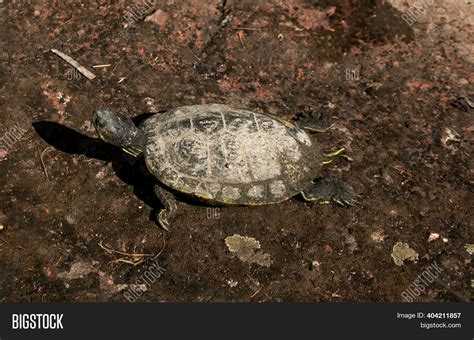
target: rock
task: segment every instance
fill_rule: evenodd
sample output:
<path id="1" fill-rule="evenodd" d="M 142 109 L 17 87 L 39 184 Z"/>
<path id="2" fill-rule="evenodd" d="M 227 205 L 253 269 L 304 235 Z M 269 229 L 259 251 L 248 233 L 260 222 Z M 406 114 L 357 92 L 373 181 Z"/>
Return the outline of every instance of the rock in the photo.
<path id="1" fill-rule="evenodd" d="M 160 9 L 159 9 L 152 14 L 146 17 L 144 21 L 147 21 L 155 23 L 159 27 L 161 31 L 165 31 L 168 21 L 168 13 Z"/>
<path id="2" fill-rule="evenodd" d="M 454 129 L 446 128 L 445 127 L 441 140 L 442 145 L 453 152 L 457 151 L 457 147 L 453 144 L 461 141 L 460 136 Z"/>
<path id="3" fill-rule="evenodd" d="M 324 247 L 324 251 L 329 254 L 332 254 L 333 253 L 333 249 L 330 245 L 326 244 Z"/>
<path id="4" fill-rule="evenodd" d="M 441 236 L 437 233 L 430 233 L 430 234 L 427 241 L 430 242 L 431 242 L 439 238 Z"/>
<path id="5" fill-rule="evenodd" d="M 103 168 L 97 173 L 95 177 L 97 178 L 95 179 L 103 180 L 105 178 L 106 174 L 106 169 L 105 167 Z"/>
<path id="6" fill-rule="evenodd" d="M 2 147 L 1 149 L 0 147 L 0 160 L 2 160 L 6 158 L 7 154 L 8 153 L 6 149 Z"/>
<path id="7" fill-rule="evenodd" d="M 155 101 L 153 98 L 148 97 L 144 99 L 145 103 L 147 106 L 147 110 L 149 110 L 151 112 L 155 112 L 159 111 L 158 107 L 156 106 Z"/>
<path id="8" fill-rule="evenodd" d="M 309 30 L 313 30 L 321 27 L 326 30 L 334 31 L 328 18 L 335 13 L 336 7 L 332 6 L 329 10 L 323 11 L 315 9 L 300 9 L 297 13 L 297 19 L 300 26 L 304 29 Z"/>
<path id="9" fill-rule="evenodd" d="M 226 281 L 228 285 L 232 288 L 236 287 L 238 284 L 238 282 L 231 279 Z"/>
<path id="10" fill-rule="evenodd" d="M 112 277 L 112 276 L 100 271 L 99 272 L 99 281 L 100 289 L 107 291 L 111 293 L 115 293 L 115 292 L 119 291 L 118 287 L 116 286 Z"/>
<path id="11" fill-rule="evenodd" d="M 384 231 L 379 229 L 371 233 L 370 237 L 372 241 L 376 242 L 377 243 L 383 243 L 387 237 L 387 236 Z"/>
<path id="12" fill-rule="evenodd" d="M 348 249 L 349 253 L 351 253 L 351 254 L 355 251 L 359 249 L 358 244 L 356 238 L 352 235 L 347 235 L 344 242 Z"/>
<path id="13" fill-rule="evenodd" d="M 127 284 L 117 284 L 116 287 L 118 291 L 122 291 L 126 289 L 128 289 L 129 285 Z"/>
<path id="14" fill-rule="evenodd" d="M 87 120 L 82 124 L 81 129 L 86 131 L 89 132 L 95 132 L 95 128 L 91 121 L 89 120 Z"/>
<path id="15" fill-rule="evenodd" d="M 68 224 L 73 225 L 76 223 L 75 219 L 71 214 L 67 214 L 69 215 L 65 215 L 67 216 L 65 217 Z"/>

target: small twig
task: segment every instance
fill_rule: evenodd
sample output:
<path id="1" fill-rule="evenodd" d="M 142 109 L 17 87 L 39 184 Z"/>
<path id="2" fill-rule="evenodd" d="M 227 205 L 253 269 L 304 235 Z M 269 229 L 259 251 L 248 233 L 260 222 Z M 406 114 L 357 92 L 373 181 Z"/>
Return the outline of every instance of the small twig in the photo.
<path id="1" fill-rule="evenodd" d="M 50 180 L 48 175 L 47 171 L 43 158 L 46 153 L 55 149 L 51 147 L 46 147 L 41 153 L 39 149 L 38 148 L 38 152 L 41 164 L 45 175 L 48 181 Z"/>
<path id="2" fill-rule="evenodd" d="M 132 253 L 128 253 L 115 250 L 109 247 L 103 245 L 103 241 L 100 241 L 98 245 L 104 250 L 110 253 L 114 253 L 131 257 L 148 257 L 155 256 L 155 254 L 148 254 Z"/>
<path id="3" fill-rule="evenodd" d="M 58 26 L 59 27 L 61 27 L 66 24 L 72 20 L 73 16 L 74 13 L 72 13 L 70 18 L 63 23 Z"/>
<path id="4" fill-rule="evenodd" d="M 144 262 L 147 257 L 151 257 L 154 260 L 161 255 L 165 248 L 166 241 L 167 240 L 163 239 L 163 246 L 161 250 L 156 254 L 135 254 L 118 251 L 106 246 L 104 246 L 101 240 L 98 245 L 109 254 L 118 254 L 132 258 L 131 260 L 124 258 L 120 258 L 113 260 L 108 263 L 112 264 L 119 263 L 124 263 L 136 266 Z"/>
<path id="5" fill-rule="evenodd" d="M 130 264 L 131 265 L 136 266 L 144 262 L 144 258 L 139 258 L 137 261 L 133 260 L 122 259 L 118 259 L 110 261 L 109 260 L 109 264 L 122 263 Z"/>
<path id="6" fill-rule="evenodd" d="M 263 288 L 263 285 L 262 285 L 249 297 L 251 298 L 255 297 Z"/>
<path id="7" fill-rule="evenodd" d="M 237 34 L 241 45 L 242 49 L 244 49 L 244 45 L 242 37 L 243 32 L 241 31 L 240 30 Z"/>
<path id="8" fill-rule="evenodd" d="M 102 64 L 100 65 L 94 65 L 93 68 L 102 68 L 109 67 L 112 65 L 110 64 Z"/>
<path id="9" fill-rule="evenodd" d="M 242 27 L 241 27 L 236 27 L 238 28 L 234 28 L 234 30 L 242 30 L 255 31 L 259 31 L 264 29 L 260 28 L 256 28 Z"/>
<path id="10" fill-rule="evenodd" d="M 93 80 L 96 76 L 91 72 L 78 63 L 78 62 L 69 56 L 55 49 L 51 49 L 51 52 L 57 55 L 67 62 L 75 68 L 86 77 L 91 80 Z"/>
<path id="11" fill-rule="evenodd" d="M 119 82 L 118 80 L 118 84 L 122 83 L 126 78 L 127 80 L 127 77 L 120 77 Z"/>
<path id="12" fill-rule="evenodd" d="M 251 275 L 246 274 L 246 275 L 251 282 L 256 286 L 258 287 L 256 291 L 249 297 L 252 298 L 255 296 L 263 289 L 263 285 L 261 284 L 250 276 Z"/>
<path id="13" fill-rule="evenodd" d="M 166 240 L 167 239 L 163 238 L 163 244 L 162 248 L 158 254 L 154 257 L 153 258 L 154 260 L 160 256 L 164 250 L 166 245 Z"/>
<path id="14" fill-rule="evenodd" d="M 112 70 L 112 72 L 114 72 L 116 68 L 120 63 L 123 59 L 123 58 L 122 56 L 119 60 L 114 66 Z"/>
<path id="15" fill-rule="evenodd" d="M 394 164 L 396 165 L 391 165 L 392 168 L 398 171 L 400 175 L 405 175 L 410 178 L 412 178 L 413 177 L 411 173 L 402 166 L 404 165 Z"/>
<path id="16" fill-rule="evenodd" d="M 247 273 L 246 275 L 253 284 L 257 286 L 260 286 L 260 283 L 258 282 L 249 275 Z"/>
<path id="17" fill-rule="evenodd" d="M 62 259 L 63 257 L 63 255 L 61 255 L 57 261 L 52 265 L 55 267 L 56 267 Z"/>
<path id="18" fill-rule="evenodd" d="M 188 46 L 188 49 L 193 56 L 200 62 L 201 62 L 201 60 Z"/>

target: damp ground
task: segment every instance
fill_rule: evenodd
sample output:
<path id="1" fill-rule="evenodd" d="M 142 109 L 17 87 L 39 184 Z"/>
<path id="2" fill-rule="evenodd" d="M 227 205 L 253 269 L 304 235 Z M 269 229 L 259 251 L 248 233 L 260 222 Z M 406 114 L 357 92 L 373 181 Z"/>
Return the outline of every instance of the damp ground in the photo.
<path id="1" fill-rule="evenodd" d="M 131 290 L 136 301 L 402 301 L 402 295 L 427 268 L 442 268 L 421 293 L 411 297 L 418 301 L 471 301 L 472 292 L 471 254 L 467 251 L 472 243 L 473 130 L 472 6 L 471 2 L 423 1 L 423 12 L 413 12 L 412 1 L 192 1 L 120 2 L 1 1 L 0 135 L 4 147 L 0 149 L 0 301 L 124 301 Z M 153 178 L 146 173 L 143 162 L 130 159 L 121 150 L 99 141 L 90 120 L 92 111 L 105 106 L 131 118 L 184 105 L 222 103 L 271 114 L 289 120 L 314 112 L 331 118 L 334 128 L 316 137 L 326 151 L 346 147 L 345 157 L 338 157 L 318 175 L 344 178 L 362 197 L 362 206 L 351 208 L 307 203 L 297 197 L 280 204 L 255 207 L 210 207 L 181 196 L 170 234 L 159 229 L 152 218 L 161 205 L 152 194 Z M 227 247 L 226 239 L 236 234 L 233 239 L 250 240 L 266 261 L 246 261 Z M 52 47 L 72 57 L 97 75 L 90 81 L 50 51 Z M 398 243 L 411 254 L 404 260 L 391 254 Z"/>

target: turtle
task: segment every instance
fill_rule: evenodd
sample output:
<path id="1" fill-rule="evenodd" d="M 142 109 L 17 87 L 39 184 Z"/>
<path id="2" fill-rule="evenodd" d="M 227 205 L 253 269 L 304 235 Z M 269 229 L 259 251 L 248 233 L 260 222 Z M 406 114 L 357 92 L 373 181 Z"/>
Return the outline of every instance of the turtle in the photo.
<path id="1" fill-rule="evenodd" d="M 326 155 L 312 132 L 328 130 L 329 125 L 315 118 L 292 122 L 267 114 L 232 107 L 222 104 L 206 104 L 182 106 L 160 113 L 154 113 L 137 127 L 132 120 L 107 109 L 96 109 L 91 118 L 99 137 L 104 141 L 119 147 L 134 157 L 143 157 L 147 169 L 157 180 L 153 191 L 164 207 L 156 215 L 157 222 L 165 230 L 170 231 L 170 221 L 177 209 L 176 194 L 181 193 L 213 205 L 258 205 L 279 203 L 301 193 L 303 200 L 328 203 L 332 200 L 342 205 L 357 205 L 358 196 L 351 186 L 336 178 L 317 178 L 324 163 L 329 163 L 332 157 L 340 153 L 343 149 Z"/>

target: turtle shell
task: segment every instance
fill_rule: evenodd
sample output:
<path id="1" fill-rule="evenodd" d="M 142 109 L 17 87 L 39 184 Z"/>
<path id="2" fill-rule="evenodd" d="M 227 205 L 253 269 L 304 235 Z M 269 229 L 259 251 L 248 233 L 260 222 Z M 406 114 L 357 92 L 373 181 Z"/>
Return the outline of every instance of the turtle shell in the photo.
<path id="1" fill-rule="evenodd" d="M 162 114 L 157 114 L 147 119 L 141 126 L 145 136 L 144 156 L 146 164 L 151 173 L 161 182 L 172 189 L 216 203 L 252 205 L 274 203 L 288 199 L 306 188 L 316 176 L 322 165 L 322 156 L 319 146 L 307 133 L 290 123 L 262 114 L 218 104 L 179 107 Z"/>

